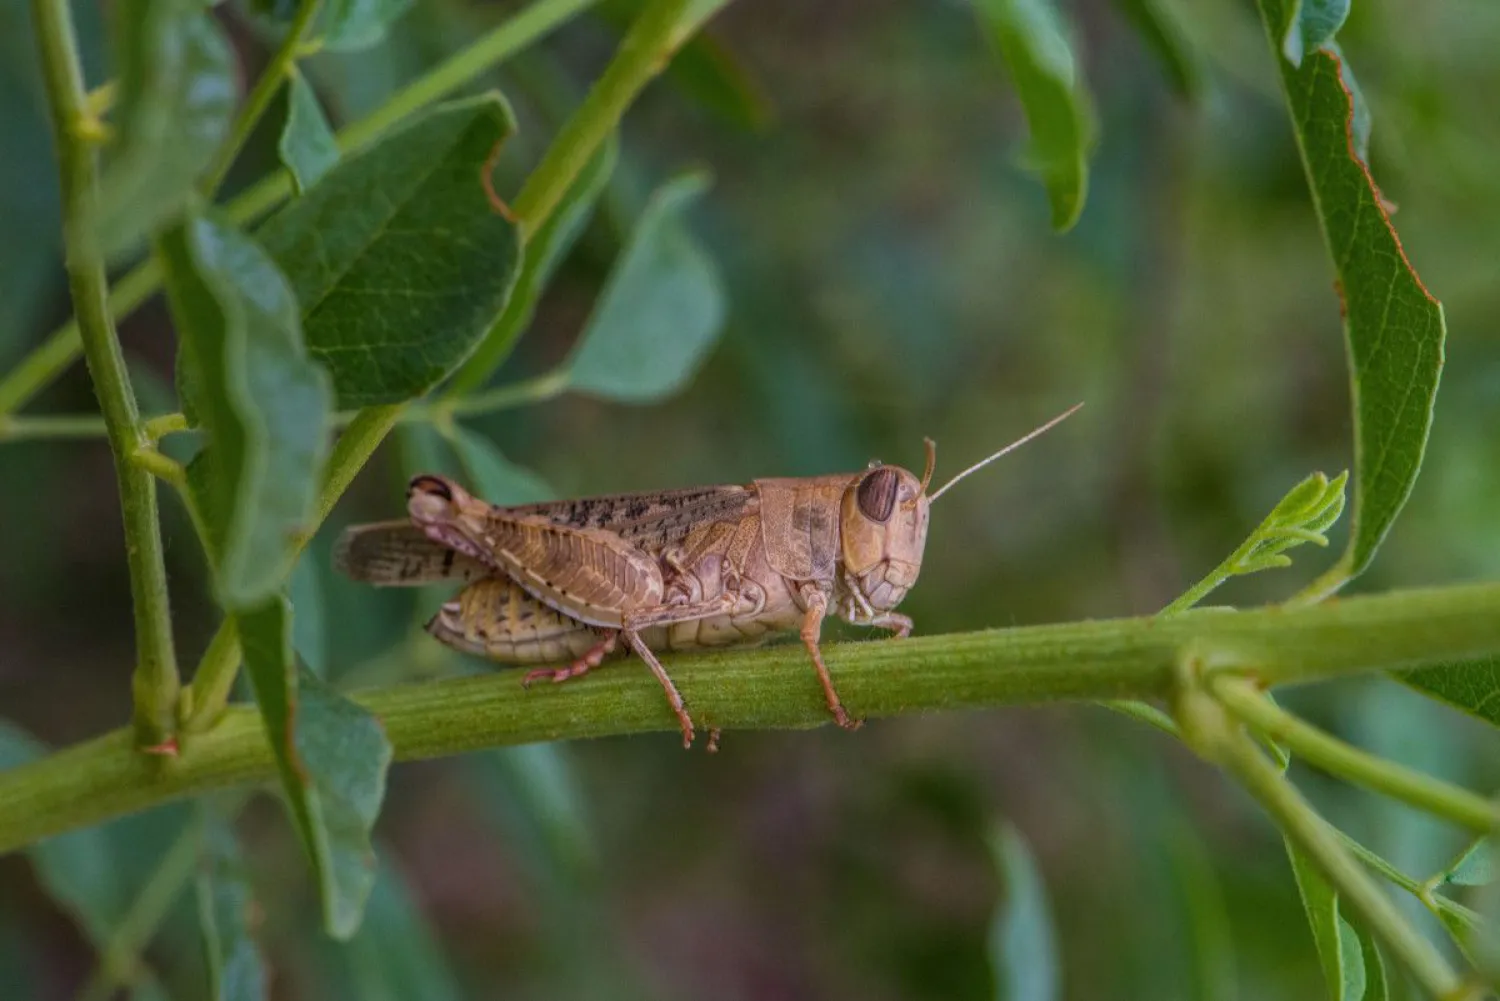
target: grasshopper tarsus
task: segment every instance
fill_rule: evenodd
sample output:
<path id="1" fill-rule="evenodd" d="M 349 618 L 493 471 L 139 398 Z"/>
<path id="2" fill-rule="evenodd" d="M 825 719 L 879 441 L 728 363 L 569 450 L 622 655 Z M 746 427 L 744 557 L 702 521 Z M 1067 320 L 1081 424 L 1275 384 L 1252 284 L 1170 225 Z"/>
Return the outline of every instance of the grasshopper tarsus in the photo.
<path id="1" fill-rule="evenodd" d="M 706 753 L 714 754 L 718 752 L 720 747 L 719 743 L 722 732 L 720 728 L 715 727 L 708 730 L 708 741 L 705 749 Z"/>
<path id="2" fill-rule="evenodd" d="M 546 668 L 530 671 L 522 679 L 522 688 L 528 688 L 535 681 L 546 679 L 555 684 L 584 675 L 601 664 L 604 658 L 615 650 L 618 636 L 616 632 L 610 634 L 586 653 L 567 666 L 555 668 Z"/>
<path id="3" fill-rule="evenodd" d="M 684 702 L 678 690 L 658 660 L 634 629 L 623 629 L 622 633 L 631 650 L 645 662 L 659 682 L 667 695 L 668 701 L 679 723 L 683 736 L 683 747 L 690 750 L 694 737 L 694 725 L 686 710 Z"/>

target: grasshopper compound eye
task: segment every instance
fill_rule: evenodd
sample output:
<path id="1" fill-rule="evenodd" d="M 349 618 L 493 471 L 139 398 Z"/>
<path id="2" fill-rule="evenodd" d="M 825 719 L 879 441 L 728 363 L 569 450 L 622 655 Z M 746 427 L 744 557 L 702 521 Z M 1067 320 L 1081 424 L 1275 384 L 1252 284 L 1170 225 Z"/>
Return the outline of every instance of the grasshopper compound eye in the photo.
<path id="1" fill-rule="evenodd" d="M 408 488 L 408 511 L 415 520 L 426 522 L 438 520 L 446 517 L 457 507 L 453 485 L 439 476 L 421 475 L 413 479 Z"/>

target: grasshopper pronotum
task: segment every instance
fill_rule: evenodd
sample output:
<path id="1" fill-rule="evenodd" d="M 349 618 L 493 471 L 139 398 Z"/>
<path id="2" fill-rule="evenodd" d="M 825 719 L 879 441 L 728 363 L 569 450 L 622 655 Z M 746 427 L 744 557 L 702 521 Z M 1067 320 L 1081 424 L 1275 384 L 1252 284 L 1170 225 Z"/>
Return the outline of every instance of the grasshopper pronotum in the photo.
<path id="1" fill-rule="evenodd" d="M 428 622 L 428 631 L 450 647 L 511 664 L 563 663 L 567 666 L 530 671 L 523 681 L 564 681 L 596 667 L 622 642 L 647 664 L 664 689 L 689 747 L 695 730 L 680 695 L 653 652 L 752 644 L 773 633 L 798 630 L 815 667 L 830 713 L 843 729 L 859 727 L 842 705 L 818 647 L 822 620 L 831 612 L 852 624 L 889 629 L 896 638 L 910 634 L 912 619 L 894 611 L 917 579 L 923 558 L 930 505 L 955 483 L 1070 416 L 1079 404 L 927 493 L 935 465 L 935 445 L 926 439 L 926 465 L 921 479 L 903 468 L 875 463 L 860 473 L 753 481 L 750 485 L 725 485 L 500 507 L 479 500 L 445 477 L 419 474 L 408 486 L 408 520 L 353 526 L 340 539 L 334 562 L 352 578 L 386 587 L 458 580 L 467 585 Z"/>

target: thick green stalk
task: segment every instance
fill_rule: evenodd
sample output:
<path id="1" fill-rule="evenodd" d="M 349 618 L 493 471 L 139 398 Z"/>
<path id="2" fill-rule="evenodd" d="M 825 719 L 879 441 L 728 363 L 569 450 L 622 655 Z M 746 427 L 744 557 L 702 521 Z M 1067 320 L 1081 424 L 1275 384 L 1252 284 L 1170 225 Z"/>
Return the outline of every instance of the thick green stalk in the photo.
<path id="1" fill-rule="evenodd" d="M 364 147 L 411 114 L 457 90 L 491 68 L 533 44 L 599 0 L 538 0 L 388 99 L 382 107 L 338 133 L 339 146 L 347 152 Z M 0 381 L 0 414 L 14 413 L 69 367 L 81 349 L 77 320 L 71 320 L 48 337 Z M 231 200 L 226 207 L 233 220 L 243 223 L 256 219 L 288 198 L 293 190 L 287 173 L 278 170 Z M 118 280 L 108 298 L 109 314 L 119 319 L 130 314 L 160 287 L 161 272 L 150 258 Z"/>
<path id="2" fill-rule="evenodd" d="M 1406 920 L 1383 890 L 1344 848 L 1335 829 L 1312 809 L 1280 771 L 1243 731 L 1236 729 L 1226 734 L 1216 749 L 1224 765 L 1233 772 L 1272 817 L 1282 832 L 1316 863 L 1340 895 L 1391 954 L 1397 957 L 1429 994 L 1438 999 L 1458 998 L 1464 988 L 1459 978 L 1433 944 Z"/>
<path id="3" fill-rule="evenodd" d="M 857 716 L 874 718 L 930 711 L 1052 701 L 1169 697 L 1186 651 L 1224 671 L 1237 663 L 1255 664 L 1257 676 L 1270 683 L 1460 661 L 1500 652 L 1500 584 L 1396 592 L 1295 611 L 1277 608 L 1153 619 L 1108 620 L 889 641 L 829 645 L 826 658 L 846 706 Z M 456 678 L 353 693 L 381 718 L 399 760 L 430 758 L 495 746 L 677 729 L 660 688 L 641 664 L 627 661 L 566 684 L 521 688 L 517 672 Z M 193 737 L 185 753 L 161 773 L 129 752 L 129 734 L 116 732 L 0 775 L 0 853 L 41 838 L 188 795 L 272 778 L 274 765 L 258 716 L 251 707 L 230 707 L 214 727 Z M 698 725 L 733 730 L 814 727 L 830 719 L 805 651 L 794 645 L 665 659 Z"/>
<path id="4" fill-rule="evenodd" d="M 97 195 L 97 153 L 78 135 L 87 119 L 86 96 L 68 0 L 33 0 L 33 15 L 60 172 L 67 274 L 86 361 L 106 426 L 117 474 L 135 620 L 137 659 L 133 680 L 136 741 L 144 747 L 167 747 L 175 731 L 175 708 L 180 686 L 172 639 L 171 622 L 154 478 L 132 460 L 137 449 L 147 446 L 120 345 L 106 301 L 108 286 L 104 262 L 93 240 L 78 233 L 83 220 L 94 218 Z"/>
<path id="5" fill-rule="evenodd" d="M 1451 821 L 1482 835 L 1500 828 L 1500 805 L 1462 788 L 1355 748 L 1290 714 L 1265 697 L 1252 682 L 1233 678 L 1218 678 L 1210 682 L 1211 693 L 1236 717 L 1267 737 L 1282 744 L 1296 756 L 1329 773 Z"/>

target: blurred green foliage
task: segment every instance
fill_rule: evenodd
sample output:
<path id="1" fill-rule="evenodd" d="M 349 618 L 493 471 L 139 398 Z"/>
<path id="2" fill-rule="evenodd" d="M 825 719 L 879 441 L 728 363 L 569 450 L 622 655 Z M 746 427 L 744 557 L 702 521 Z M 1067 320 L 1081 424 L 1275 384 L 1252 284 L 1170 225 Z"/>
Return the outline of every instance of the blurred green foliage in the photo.
<path id="1" fill-rule="evenodd" d="M 494 443 L 482 461 L 519 462 L 564 496 L 856 469 L 873 457 L 913 465 L 924 433 L 939 441 L 940 478 L 1081 397 L 1084 414 L 957 491 L 936 513 L 920 585 L 904 605 L 922 633 L 1154 611 L 1210 569 L 1307 470 L 1349 466 L 1349 389 L 1339 337 L 1339 305 L 1260 23 L 1244 4 L 1075 4 L 1071 12 L 1099 126 L 1086 206 L 1070 234 L 1054 236 L 1046 194 L 1025 169 L 1021 113 L 966 4 L 757 2 L 732 5 L 626 119 L 617 163 L 571 256 L 561 263 L 500 381 L 526 381 L 566 360 L 654 187 L 689 161 L 711 165 L 716 184 L 693 208 L 693 229 L 723 280 L 728 327 L 705 367 L 679 397 L 645 408 L 574 395 L 468 422 Z M 1047 889 L 1064 998 L 1321 998 L 1324 979 L 1276 831 L 1176 743 L 1092 708 L 906 718 L 847 734 L 730 734 L 717 757 L 683 756 L 672 739 L 617 739 L 397 767 L 376 830 L 380 866 L 362 932 L 342 946 L 319 936 L 315 892 L 292 830 L 259 802 L 237 824 L 260 914 L 252 923 L 278 998 L 990 998 L 987 934 L 1002 889 L 987 844 L 996 816 L 1022 830 Z M 1443 5 L 1356 4 L 1340 36 L 1372 113 L 1371 161 L 1411 259 L 1447 309 L 1449 363 L 1423 477 L 1362 588 L 1500 576 L 1500 460 L 1494 432 L 1500 371 L 1493 233 L 1500 231 L 1498 7 L 1466 0 Z M 0 446 L 0 714 L 56 746 L 87 738 L 127 719 L 131 615 L 109 459 L 101 442 Z M 170 808 L 52 842 L 33 856 L 0 858 L 0 974 L 30 998 L 72 997 L 90 981 L 95 950 L 164 860 L 186 816 Z M 51 159 L 24 0 L 0 3 L 0 360 L 13 361 L 67 315 Z M 401 484 L 445 442 L 413 428 L 381 453 L 301 560 L 297 588 L 321 595 L 321 650 L 335 684 L 388 682 L 484 668 L 410 633 L 439 596 L 362 590 L 328 571 L 327 547 L 341 525 L 398 512 Z M 1296 708 L 1383 753 L 1483 790 L 1500 784 L 1495 733 L 1381 680 L 1307 693 Z M 420 0 L 373 49 L 317 54 L 302 69 L 336 127 L 369 112 L 398 87 L 509 13 L 509 5 Z M 512 192 L 617 41 L 619 17 L 609 4 L 485 78 L 514 104 L 520 124 L 496 186 Z M 1299 773 L 1329 816 L 1411 873 L 1440 872 L 1465 848 L 1461 836 L 1401 807 Z M 180 508 L 165 503 L 177 641 L 191 662 L 213 629 L 210 576 Z M 144 957 L 172 998 L 204 996 L 189 882 Z M 134 367 L 171 385 L 175 345 L 165 309 L 151 304 L 121 326 Z M 1131 26 L 1143 6 L 1167 9 L 1202 79 L 1181 98 L 1183 70 Z M 280 105 L 229 176 L 234 189 L 276 164 Z M 236 4 L 216 14 L 248 66 L 267 49 L 266 27 Z M 31 409 L 78 413 L 94 406 L 78 365 Z M 77 4 L 90 85 L 104 81 L 102 31 L 94 4 Z M 94 878 L 108 890 L 109 914 L 82 911 L 57 880 Z M 1230 583 L 1224 600 L 1249 603 L 1288 592 L 1274 574 Z M 49 862 L 86 837 L 100 842 L 79 865 Z M 1315 576 L 1316 556 L 1281 574 Z"/>

